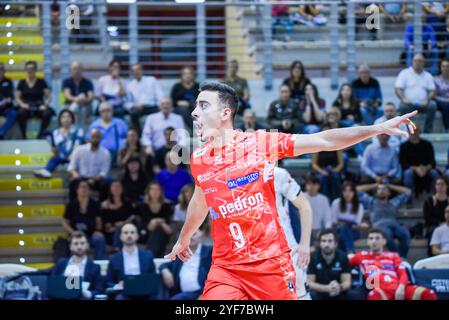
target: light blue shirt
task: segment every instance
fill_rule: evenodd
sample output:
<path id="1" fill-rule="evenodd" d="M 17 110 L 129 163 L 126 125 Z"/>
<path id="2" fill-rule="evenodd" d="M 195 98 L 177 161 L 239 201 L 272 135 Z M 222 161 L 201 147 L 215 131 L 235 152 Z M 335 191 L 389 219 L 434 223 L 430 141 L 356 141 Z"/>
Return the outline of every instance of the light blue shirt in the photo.
<path id="1" fill-rule="evenodd" d="M 128 125 L 121 119 L 117 118 L 113 118 L 109 126 L 107 128 L 100 117 L 92 123 L 89 127 L 88 131 L 87 140 L 89 140 L 90 134 L 93 129 L 97 129 L 101 132 L 102 136 L 100 146 L 108 150 L 111 154 L 115 154 L 124 147 L 127 135 L 128 129 Z"/>
<path id="2" fill-rule="evenodd" d="M 399 161 L 397 152 L 395 149 L 388 145 L 386 147 L 382 147 L 379 143 L 371 143 L 365 150 L 362 161 L 361 167 L 363 173 L 369 176 L 374 179 L 378 175 L 382 175 L 386 174 L 390 177 L 395 177 L 399 172 Z"/>

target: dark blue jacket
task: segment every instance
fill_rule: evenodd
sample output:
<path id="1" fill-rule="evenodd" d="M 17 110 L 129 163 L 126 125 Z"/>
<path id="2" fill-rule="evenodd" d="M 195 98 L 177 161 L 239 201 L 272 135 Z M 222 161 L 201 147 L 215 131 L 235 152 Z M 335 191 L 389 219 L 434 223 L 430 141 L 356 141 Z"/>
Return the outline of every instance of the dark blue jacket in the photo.
<path id="1" fill-rule="evenodd" d="M 212 258 L 212 246 L 202 245 L 200 255 L 200 269 L 198 275 L 198 282 L 202 289 L 204 288 L 205 282 L 209 271 L 211 266 Z M 172 273 L 174 277 L 175 285 L 170 291 L 171 295 L 181 292 L 180 285 L 180 278 L 179 276 L 183 263 L 178 257 L 176 260 L 160 265 L 160 270 L 167 269 Z"/>
<path id="2" fill-rule="evenodd" d="M 93 295 L 102 293 L 104 290 L 104 282 L 101 275 L 100 266 L 96 264 L 89 260 L 87 260 L 86 267 L 85 266 L 83 281 L 87 281 L 90 282 L 89 291 L 91 291 Z M 69 258 L 60 258 L 56 264 L 53 268 L 51 274 L 53 276 L 63 276 L 69 261 Z"/>
<path id="3" fill-rule="evenodd" d="M 107 288 L 113 287 L 116 284 L 121 281 L 125 279 L 124 268 L 124 262 L 122 250 L 114 255 L 110 256 L 107 274 Z M 151 252 L 146 250 L 138 249 L 139 261 L 140 268 L 141 274 L 150 273 L 156 273 L 154 262 L 154 258 Z"/>

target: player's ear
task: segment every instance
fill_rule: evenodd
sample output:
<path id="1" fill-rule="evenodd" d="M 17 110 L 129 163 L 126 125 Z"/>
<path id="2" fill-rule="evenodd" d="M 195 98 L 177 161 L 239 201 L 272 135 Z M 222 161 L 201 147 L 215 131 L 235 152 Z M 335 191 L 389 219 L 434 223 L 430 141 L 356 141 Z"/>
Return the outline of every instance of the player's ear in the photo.
<path id="1" fill-rule="evenodd" d="M 230 118 L 232 115 L 232 110 L 229 108 L 224 108 L 221 113 L 222 120 L 226 120 Z"/>

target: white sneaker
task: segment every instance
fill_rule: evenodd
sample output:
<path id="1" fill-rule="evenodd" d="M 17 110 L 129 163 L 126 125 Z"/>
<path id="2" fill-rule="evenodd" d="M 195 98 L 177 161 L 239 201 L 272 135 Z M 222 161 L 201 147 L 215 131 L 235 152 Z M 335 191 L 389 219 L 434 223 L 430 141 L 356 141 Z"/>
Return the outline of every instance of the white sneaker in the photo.
<path id="1" fill-rule="evenodd" d="M 38 177 L 45 178 L 51 178 L 52 176 L 51 172 L 47 171 L 49 170 L 43 169 L 37 169 L 39 170 L 34 170 L 34 174 Z"/>

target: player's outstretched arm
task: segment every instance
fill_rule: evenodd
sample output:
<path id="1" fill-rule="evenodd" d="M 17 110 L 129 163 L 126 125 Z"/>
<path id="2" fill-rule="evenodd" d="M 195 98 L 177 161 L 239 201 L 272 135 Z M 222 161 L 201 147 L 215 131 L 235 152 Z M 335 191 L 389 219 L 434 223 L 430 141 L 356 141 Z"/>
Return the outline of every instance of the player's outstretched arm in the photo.
<path id="1" fill-rule="evenodd" d="M 408 137 L 409 133 L 399 128 L 403 124 L 408 126 L 410 132 L 413 133 L 416 125 L 409 119 L 417 114 L 417 111 L 415 111 L 404 115 L 396 117 L 380 124 L 367 126 L 359 126 L 346 128 L 332 129 L 313 134 L 304 135 L 300 134 L 296 135 L 294 150 L 294 157 L 302 154 L 313 153 L 324 151 L 332 151 L 344 149 L 360 142 L 380 134 L 397 135 Z"/>
<path id="2" fill-rule="evenodd" d="M 310 258 L 310 243 L 312 228 L 312 211 L 310 203 L 302 191 L 299 196 L 292 202 L 294 206 L 298 209 L 298 213 L 300 218 L 301 226 L 301 237 L 300 242 L 296 250 L 298 251 L 298 260 L 296 261 L 297 265 L 301 268 L 305 267 L 309 264 Z"/>
<path id="3" fill-rule="evenodd" d="M 177 257 L 183 261 L 187 261 L 192 255 L 192 253 L 189 247 L 191 237 L 199 228 L 204 221 L 209 211 L 208 207 L 206 203 L 205 197 L 200 187 L 195 186 L 195 190 L 187 208 L 186 219 L 182 228 L 178 239 L 171 252 L 163 258 L 168 258 L 173 260 Z"/>

